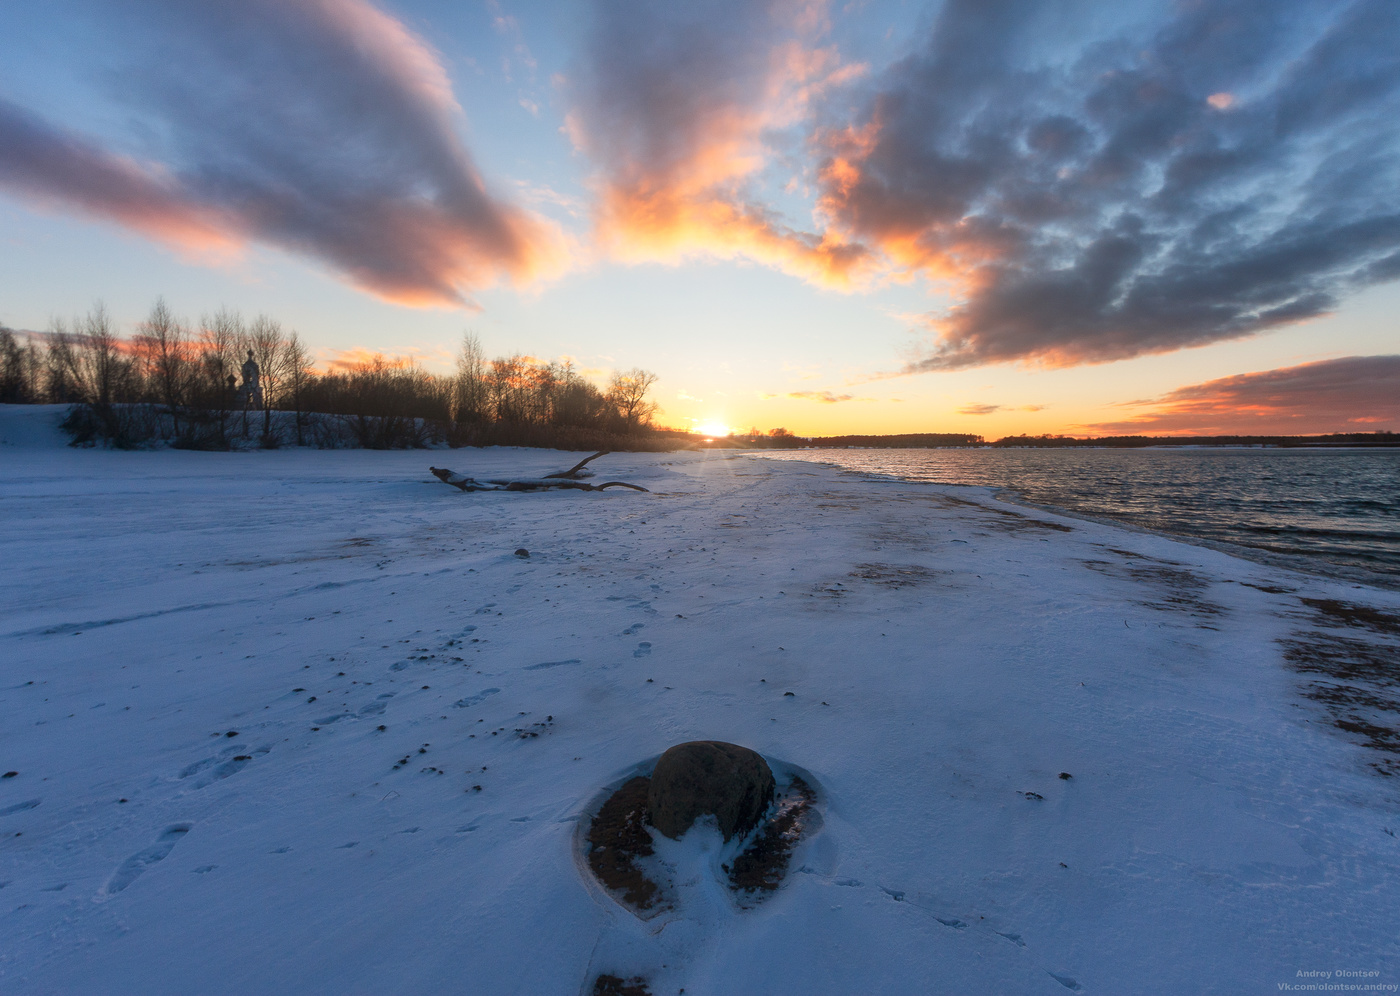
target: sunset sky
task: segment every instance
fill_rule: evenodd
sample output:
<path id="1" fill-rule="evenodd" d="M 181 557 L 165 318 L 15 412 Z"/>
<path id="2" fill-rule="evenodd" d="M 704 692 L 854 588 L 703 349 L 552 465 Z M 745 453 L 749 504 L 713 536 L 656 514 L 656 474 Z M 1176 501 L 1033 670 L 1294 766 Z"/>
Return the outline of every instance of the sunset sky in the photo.
<path id="1" fill-rule="evenodd" d="M 160 295 L 191 322 L 225 304 L 278 318 L 315 346 L 323 363 L 379 350 L 446 371 L 463 331 L 476 331 L 488 352 L 571 358 L 594 376 L 637 365 L 657 372 L 662 423 L 836 432 L 1114 433 L 1400 431 L 1400 4 L 1394 0 L 798 2 L 508 2 L 504 0 L 51 0 L 0 6 L 0 324 L 37 331 L 100 300 L 129 329 Z"/>

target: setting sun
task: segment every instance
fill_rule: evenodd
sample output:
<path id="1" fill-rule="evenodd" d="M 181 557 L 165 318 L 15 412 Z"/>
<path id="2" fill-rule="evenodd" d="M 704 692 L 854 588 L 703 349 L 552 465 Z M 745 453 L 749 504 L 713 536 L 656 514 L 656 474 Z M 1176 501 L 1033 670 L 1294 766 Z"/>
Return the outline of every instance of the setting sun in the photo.
<path id="1" fill-rule="evenodd" d="M 709 437 L 721 437 L 729 435 L 731 431 L 727 426 L 714 420 L 708 420 L 698 425 L 692 430 L 697 433 Z"/>

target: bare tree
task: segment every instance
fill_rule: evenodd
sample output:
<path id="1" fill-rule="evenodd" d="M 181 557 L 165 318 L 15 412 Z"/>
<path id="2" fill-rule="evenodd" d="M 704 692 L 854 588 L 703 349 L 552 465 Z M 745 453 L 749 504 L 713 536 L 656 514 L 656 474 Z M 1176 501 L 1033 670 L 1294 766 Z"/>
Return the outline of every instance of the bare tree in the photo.
<path id="1" fill-rule="evenodd" d="M 47 334 L 47 348 L 45 354 L 45 395 L 51 403 L 68 403 L 85 401 L 79 375 L 79 363 L 77 357 L 76 338 L 62 319 L 55 318 L 50 321 Z"/>
<path id="2" fill-rule="evenodd" d="M 602 419 L 608 406 L 607 400 L 600 390 L 578 373 L 571 360 L 564 360 L 556 365 L 558 373 L 553 403 L 552 420 L 554 424 L 566 426 L 585 426 L 598 424 Z"/>
<path id="3" fill-rule="evenodd" d="M 478 423 L 486 420 L 488 403 L 487 365 L 480 342 L 475 334 L 468 332 L 463 335 L 461 348 L 457 360 L 453 389 L 452 418 L 457 423 Z"/>
<path id="4" fill-rule="evenodd" d="M 649 424 L 651 417 L 660 409 L 657 404 L 647 400 L 647 394 L 658 378 L 655 374 L 638 367 L 628 371 L 614 373 L 609 384 L 608 399 L 614 405 L 621 420 L 629 430 Z"/>
<path id="5" fill-rule="evenodd" d="M 237 381 L 237 351 L 246 336 L 239 313 L 222 306 L 212 317 L 206 316 L 202 319 L 199 340 L 202 407 L 213 415 L 217 426 L 217 437 L 220 445 L 226 445 L 226 420 L 235 400 Z"/>
<path id="6" fill-rule="evenodd" d="M 296 331 L 293 331 L 284 342 L 282 356 L 285 378 L 285 392 L 286 400 L 291 402 L 294 412 L 297 446 L 304 446 L 302 408 L 303 400 L 308 384 L 314 376 L 311 366 L 311 358 L 308 350 Z"/>
<path id="7" fill-rule="evenodd" d="M 0 403 L 34 403 L 40 400 L 41 393 L 40 382 L 41 363 L 38 349 L 28 337 L 0 324 Z"/>
<path id="8" fill-rule="evenodd" d="M 104 306 L 99 301 L 86 316 L 75 320 L 72 330 L 56 320 L 51 326 L 49 355 L 50 381 L 53 387 L 68 394 L 67 400 L 78 403 L 65 424 L 72 426 L 75 440 L 90 441 L 100 438 L 120 447 L 129 446 L 139 438 L 132 432 L 138 421 L 145 421 L 148 429 L 154 429 L 153 420 L 145 418 L 131 407 L 131 403 L 143 401 L 144 384 L 130 354 L 130 347 L 119 338 Z"/>
<path id="9" fill-rule="evenodd" d="M 560 367 L 554 363 L 540 363 L 536 361 L 529 364 L 525 370 L 526 381 L 528 421 L 538 424 L 547 424 L 553 422 L 554 412 L 554 402 L 561 384 Z"/>
<path id="10" fill-rule="evenodd" d="M 522 355 L 516 354 L 509 357 L 503 357 L 492 360 L 489 365 L 488 387 L 494 421 L 520 424 L 527 420 L 528 410 L 525 387 L 526 360 Z"/>
<path id="11" fill-rule="evenodd" d="M 271 431 L 271 412 L 274 400 L 280 400 L 278 394 L 283 380 L 285 351 L 279 323 L 261 314 L 249 327 L 247 336 L 248 348 L 258 366 L 264 418 L 263 437 L 264 443 L 270 443 L 274 440 Z"/>
<path id="12" fill-rule="evenodd" d="M 157 299 L 138 336 L 138 343 L 148 359 L 150 376 L 162 400 L 171 412 L 174 434 L 178 437 L 180 433 L 180 411 L 187 398 L 190 360 L 190 338 L 188 329 L 174 317 L 162 297 Z"/>
<path id="13" fill-rule="evenodd" d="M 132 377 L 132 364 L 124 352 L 110 316 L 101 301 L 95 303 L 87 315 L 76 323 L 78 328 L 77 339 L 80 346 L 79 381 L 92 403 L 102 409 L 108 409 L 116 402 L 129 400 Z"/>

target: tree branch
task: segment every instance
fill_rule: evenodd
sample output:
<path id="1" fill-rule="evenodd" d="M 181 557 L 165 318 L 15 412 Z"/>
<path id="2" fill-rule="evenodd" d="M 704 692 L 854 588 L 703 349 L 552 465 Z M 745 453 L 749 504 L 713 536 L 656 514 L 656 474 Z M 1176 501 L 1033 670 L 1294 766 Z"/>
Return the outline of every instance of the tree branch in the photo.
<path id="1" fill-rule="evenodd" d="M 638 492 L 649 493 L 647 488 L 625 482 L 612 481 L 596 485 L 581 481 L 568 479 L 568 475 L 574 475 L 587 463 L 609 451 L 602 451 L 588 458 L 568 471 L 536 478 L 504 478 L 479 480 L 462 475 L 445 468 L 430 467 L 430 472 L 440 480 L 465 492 L 480 491 L 529 491 L 555 489 L 563 490 L 601 491 L 610 487 L 624 487 Z"/>

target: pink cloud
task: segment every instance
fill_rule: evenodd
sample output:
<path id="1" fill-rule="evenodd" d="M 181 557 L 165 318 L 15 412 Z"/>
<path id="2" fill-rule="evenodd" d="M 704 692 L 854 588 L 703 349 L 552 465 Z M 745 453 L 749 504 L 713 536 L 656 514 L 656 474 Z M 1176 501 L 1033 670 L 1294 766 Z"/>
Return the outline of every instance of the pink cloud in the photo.
<path id="1" fill-rule="evenodd" d="M 363 0 L 225 0 L 199 4 L 154 0 L 122 20 L 138 31 L 131 58 L 146 61 L 122 89 L 137 113 L 149 119 L 159 147 L 141 161 L 64 130 L 0 100 L 0 186 L 30 201 L 111 221 L 181 249 L 233 251 L 255 241 L 318 260 L 343 279 L 383 299 L 417 306 L 470 307 L 472 291 L 499 282 L 527 283 L 563 268 L 569 252 L 559 228 L 490 191 L 458 135 L 460 112 L 438 55 L 396 19 Z"/>

